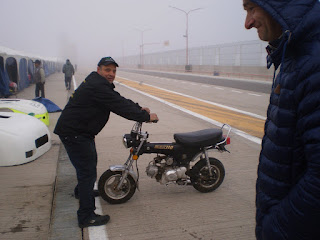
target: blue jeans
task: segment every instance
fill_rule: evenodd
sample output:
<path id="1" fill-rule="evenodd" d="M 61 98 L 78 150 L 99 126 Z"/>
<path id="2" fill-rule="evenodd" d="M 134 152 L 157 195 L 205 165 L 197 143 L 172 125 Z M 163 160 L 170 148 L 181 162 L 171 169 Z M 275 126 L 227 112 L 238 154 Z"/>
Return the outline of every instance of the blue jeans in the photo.
<path id="1" fill-rule="evenodd" d="M 97 172 L 96 168 L 97 164 L 97 154 L 94 139 L 89 138 L 81 136 L 59 136 L 68 154 L 70 160 L 76 170 L 78 184 L 76 188 L 78 188 L 79 196 L 79 208 L 77 212 L 78 217 L 78 221 L 80 224 L 85 223 L 94 215 L 95 205 L 95 201 L 93 193 L 94 185 L 97 178 Z"/>

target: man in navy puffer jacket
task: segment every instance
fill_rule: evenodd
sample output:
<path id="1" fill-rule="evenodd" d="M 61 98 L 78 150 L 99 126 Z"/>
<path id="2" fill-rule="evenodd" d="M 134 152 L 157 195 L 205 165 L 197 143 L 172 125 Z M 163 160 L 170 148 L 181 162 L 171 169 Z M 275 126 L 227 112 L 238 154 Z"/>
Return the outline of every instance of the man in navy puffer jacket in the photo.
<path id="1" fill-rule="evenodd" d="M 260 39 L 269 42 L 267 49 L 268 55 L 268 68 L 273 64 L 275 68 L 275 75 L 272 88 L 265 126 L 265 134 L 262 141 L 262 149 L 260 154 L 256 190 L 256 239 L 278 240 L 276 239 L 303 240 L 320 239 L 320 4 L 319 0 L 243 0 L 243 5 L 247 13 L 245 24 L 246 29 L 256 28 Z"/>

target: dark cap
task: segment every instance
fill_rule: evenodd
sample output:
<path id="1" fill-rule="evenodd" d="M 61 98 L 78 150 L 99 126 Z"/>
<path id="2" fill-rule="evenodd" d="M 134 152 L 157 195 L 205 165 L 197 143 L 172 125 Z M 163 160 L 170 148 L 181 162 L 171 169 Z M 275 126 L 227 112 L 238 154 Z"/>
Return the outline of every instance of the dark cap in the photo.
<path id="1" fill-rule="evenodd" d="M 35 60 L 35 64 L 41 64 L 40 60 Z"/>
<path id="2" fill-rule="evenodd" d="M 119 66 L 112 57 L 104 57 L 99 61 L 98 66 L 102 65 L 106 66 L 110 64 L 115 64 L 118 68 Z"/>

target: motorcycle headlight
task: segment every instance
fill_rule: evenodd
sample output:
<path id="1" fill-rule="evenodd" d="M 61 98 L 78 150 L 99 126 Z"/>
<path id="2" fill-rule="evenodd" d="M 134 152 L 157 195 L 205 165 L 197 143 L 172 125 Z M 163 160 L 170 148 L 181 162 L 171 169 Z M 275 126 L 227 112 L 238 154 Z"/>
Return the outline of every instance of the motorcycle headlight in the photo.
<path id="1" fill-rule="evenodd" d="M 123 145 L 127 148 L 131 147 L 132 142 L 132 138 L 131 138 L 130 134 L 125 134 L 123 137 Z"/>

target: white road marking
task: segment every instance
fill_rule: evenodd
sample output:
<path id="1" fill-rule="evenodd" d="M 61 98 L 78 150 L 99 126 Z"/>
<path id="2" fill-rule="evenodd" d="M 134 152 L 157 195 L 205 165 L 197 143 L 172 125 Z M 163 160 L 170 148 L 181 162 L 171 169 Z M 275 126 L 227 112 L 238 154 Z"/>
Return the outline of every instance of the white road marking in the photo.
<path id="1" fill-rule="evenodd" d="M 88 230 L 89 239 L 92 240 L 109 240 L 106 228 L 106 225 L 101 225 L 103 226 L 99 226 L 89 227 Z M 100 215 L 104 215 L 102 211 L 101 202 L 100 203 L 100 198 L 98 197 L 99 198 L 95 198 L 95 204 L 96 208 L 95 212 Z"/>
<path id="2" fill-rule="evenodd" d="M 266 117 L 256 114 L 238 109 L 221 104 L 205 100 L 195 97 L 181 93 L 166 89 L 149 84 L 145 84 L 147 83 L 143 84 L 145 85 L 159 89 L 165 91 L 182 96 L 197 100 L 205 103 L 223 108 L 240 113 L 246 115 L 254 117 L 262 120 L 266 120 Z M 121 77 L 124 79 L 138 83 L 139 83 L 138 81 L 127 79 L 129 78 L 125 78 Z"/>
<path id="3" fill-rule="evenodd" d="M 75 79 L 74 74 L 72 77 L 74 86 L 74 90 L 78 89 L 77 88 L 76 80 Z"/>
<path id="4" fill-rule="evenodd" d="M 254 96 L 258 96 L 258 97 L 262 96 L 262 95 L 251 93 L 247 93 L 250 95 Z"/>
<path id="5" fill-rule="evenodd" d="M 241 91 L 235 90 L 231 90 L 232 92 L 237 93 L 243 93 Z"/>
<path id="6" fill-rule="evenodd" d="M 188 84 L 195 85 L 199 85 L 195 83 L 186 82 L 184 81 L 180 81 L 180 83 L 185 84 L 190 83 Z M 246 93 L 249 95 L 260 97 L 263 95 L 252 93 Z M 202 84 L 199 86 L 208 88 L 212 87 L 212 85 Z M 243 93 L 243 92 L 236 90 L 231 90 L 232 92 L 239 93 Z M 215 87 L 216 89 L 221 90 L 226 90 L 223 88 L 219 87 Z M 178 80 L 174 80 L 166 78 L 163 80 L 169 80 L 167 81 L 171 80 L 175 82 Z M 160 77 L 155 77 L 158 78 Z"/>

